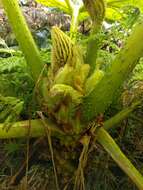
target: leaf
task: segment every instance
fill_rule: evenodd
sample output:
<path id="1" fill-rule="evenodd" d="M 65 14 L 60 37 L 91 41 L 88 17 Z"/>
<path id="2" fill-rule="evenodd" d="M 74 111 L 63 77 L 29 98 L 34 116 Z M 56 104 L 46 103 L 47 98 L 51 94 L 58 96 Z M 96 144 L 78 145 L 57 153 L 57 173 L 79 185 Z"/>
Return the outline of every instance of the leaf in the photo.
<path id="1" fill-rule="evenodd" d="M 23 57 L 13 56 L 12 57 L 4 58 L 0 58 L 0 74 L 14 72 L 22 70 L 20 71 L 24 70 L 22 71 L 26 70 L 26 63 L 24 58 Z"/>
<path id="2" fill-rule="evenodd" d="M 122 18 L 122 14 L 120 12 L 123 7 L 128 6 L 133 6 L 139 8 L 140 11 L 143 12 L 143 1 L 141 0 L 123 0 L 125 1 L 119 0 L 107 0 L 106 3 L 107 1 L 106 9 L 106 13 L 105 18 L 111 20 L 120 20 Z M 82 9 L 80 13 L 79 19 L 83 21 L 84 20 L 88 17 L 88 14 L 85 9 Z"/>
<path id="3" fill-rule="evenodd" d="M 133 6 L 139 8 L 139 9 L 142 13 L 143 9 L 143 1 L 141 0 L 123 0 L 125 1 L 117 0 L 107 0 L 106 18 L 112 20 L 118 20 L 122 18 L 122 14 L 120 13 L 122 8 L 126 6 Z"/>
<path id="4" fill-rule="evenodd" d="M 123 8 L 125 6 L 134 6 L 140 9 L 141 13 L 143 10 L 143 1 L 141 0 L 123 0 L 125 1 L 119 0 L 108 0 L 104 1 L 108 4 L 106 4 L 106 13 L 105 18 L 111 20 L 120 20 L 122 18 L 122 14 L 120 13 L 119 9 Z M 71 15 L 72 14 L 72 10 L 70 4 L 71 3 L 66 3 L 71 1 L 66 0 L 36 0 L 37 2 L 49 7 L 57 8 Z M 85 7 L 83 6 L 80 11 L 79 16 L 79 18 L 78 18 L 80 22 L 88 18 L 89 16 L 89 15 L 85 9 Z"/>
<path id="5" fill-rule="evenodd" d="M 87 19 L 88 17 L 89 19 L 89 15 L 88 12 L 84 11 L 82 12 L 80 12 L 79 15 L 78 20 L 79 18 L 79 22 L 81 22 Z"/>
<path id="6" fill-rule="evenodd" d="M 3 127 L 9 129 L 9 128 L 13 123 L 14 122 L 18 119 L 19 116 L 22 111 L 24 102 L 17 98 L 13 97 L 5 97 L 1 95 L 0 96 L 0 122 L 3 121 L 4 121 Z"/>
<path id="7" fill-rule="evenodd" d="M 111 20 L 120 20 L 122 18 L 122 14 L 117 10 L 119 9 L 107 8 L 106 11 L 106 19 Z"/>
<path id="8" fill-rule="evenodd" d="M 143 11 L 143 1 L 141 0 L 123 0 L 125 1 L 119 0 L 107 0 L 107 7 L 114 8 L 121 8 L 122 7 L 131 5 L 137 7 L 142 11 Z"/>
<path id="9" fill-rule="evenodd" d="M 36 0 L 36 2 L 41 3 L 41 4 L 46 6 L 49 7 L 53 8 L 57 8 L 69 14 L 71 14 L 71 9 L 70 8 L 64 0 Z"/>
<path id="10" fill-rule="evenodd" d="M 18 98 L 26 100 L 32 92 L 32 90 L 34 86 L 34 82 L 29 71 L 25 60 L 23 56 L 10 56 L 12 57 L 4 58 L 0 58 L 0 94 L 2 94 L 4 96 L 11 96 L 18 97 Z"/>

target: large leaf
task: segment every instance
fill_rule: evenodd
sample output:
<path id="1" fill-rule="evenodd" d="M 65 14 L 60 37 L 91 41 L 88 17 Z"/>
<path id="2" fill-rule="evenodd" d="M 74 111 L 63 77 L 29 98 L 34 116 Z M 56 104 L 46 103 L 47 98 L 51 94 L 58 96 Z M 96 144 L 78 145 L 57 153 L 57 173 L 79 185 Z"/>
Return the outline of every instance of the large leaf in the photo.
<path id="1" fill-rule="evenodd" d="M 137 7 L 142 11 L 143 11 L 143 1 L 141 0 L 123 0 L 125 1 L 121 0 L 106 0 L 107 2 L 107 7 L 114 8 L 122 8 L 120 7 L 131 5 Z"/>
<path id="2" fill-rule="evenodd" d="M 126 6 L 134 6 L 140 9 L 141 12 L 143 12 L 143 1 L 141 0 L 123 0 L 125 1 L 121 0 L 106 0 L 105 2 L 107 3 L 106 12 L 106 19 L 113 20 L 118 20 L 122 18 L 122 15 L 119 10 L 122 10 L 120 9 Z M 83 8 L 81 12 L 82 18 L 82 20 L 84 20 L 83 15 L 85 15 L 85 19 L 87 18 L 87 14 L 84 13 L 86 12 Z"/>
<path id="3" fill-rule="evenodd" d="M 68 5 L 65 0 L 36 0 L 36 2 L 40 3 L 48 7 L 55 8 L 57 8 L 65 12 L 66 13 L 71 14 L 71 10 L 69 6 Z"/>
<path id="4" fill-rule="evenodd" d="M 107 8 L 106 11 L 106 19 L 111 20 L 120 20 L 122 18 L 122 14 L 117 10 L 119 9 Z"/>
<path id="5" fill-rule="evenodd" d="M 133 6 L 139 8 L 139 9 L 142 13 L 143 9 L 143 1 L 141 0 L 123 0 L 125 1 L 119 0 L 107 0 L 107 5 L 106 18 L 112 20 L 119 20 L 121 17 L 122 16 L 121 13 L 118 13 L 122 10 L 120 9 L 126 6 Z"/>
<path id="6" fill-rule="evenodd" d="M 128 5 L 134 6 L 140 9 L 141 13 L 143 10 L 143 1 L 141 0 L 109 0 L 104 1 L 107 3 L 106 12 L 106 19 L 113 20 L 120 20 L 122 17 L 121 13 L 118 11 L 125 6 L 130 6 Z M 72 1 L 68 0 L 36 0 L 37 2 L 49 7 L 57 8 L 71 15 L 72 13 L 71 6 L 70 8 L 70 3 L 67 3 Z M 89 16 L 85 8 L 82 8 L 80 11 L 79 16 L 79 20 L 82 21 L 86 19 Z"/>

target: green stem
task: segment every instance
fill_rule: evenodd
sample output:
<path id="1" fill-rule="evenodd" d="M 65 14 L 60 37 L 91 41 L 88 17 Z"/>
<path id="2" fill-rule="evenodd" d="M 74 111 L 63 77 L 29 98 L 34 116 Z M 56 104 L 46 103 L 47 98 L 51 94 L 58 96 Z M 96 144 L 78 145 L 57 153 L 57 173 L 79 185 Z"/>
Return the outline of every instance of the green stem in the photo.
<path id="1" fill-rule="evenodd" d="M 98 134 L 98 141 L 110 155 L 113 159 L 122 169 L 132 180 L 140 190 L 142 190 L 143 188 L 143 177 L 133 165 L 123 153 L 115 142 L 109 134 L 108 134 L 103 128 L 99 130 L 97 136 Z"/>
<path id="2" fill-rule="evenodd" d="M 93 91 L 84 98 L 82 110 L 83 110 L 83 118 L 87 121 L 89 121 L 94 118 L 99 114 L 105 112 L 106 110 L 111 104 L 114 98 L 117 97 L 120 92 L 120 88 L 123 84 L 123 83 L 127 78 L 134 68 L 138 62 L 138 61 L 143 55 L 143 43 L 141 43 L 143 40 L 143 19 L 142 22 L 139 22 L 134 29 L 133 32 L 128 39 L 124 47 L 119 53 L 116 57 L 111 66 L 100 81 L 95 87 Z"/>
<path id="3" fill-rule="evenodd" d="M 43 66 L 42 60 L 40 56 L 40 54 L 36 45 L 30 32 L 24 17 L 22 14 L 22 13 L 18 4 L 18 0 L 2 0 L 3 6 L 5 10 L 8 17 L 10 23 L 16 36 L 16 38 L 24 54 L 33 77 L 36 82 L 38 78 Z"/>
<path id="4" fill-rule="evenodd" d="M 105 122 L 103 128 L 104 126 L 104 129 L 108 130 L 112 128 L 112 127 L 116 127 L 118 123 L 119 124 L 124 119 L 129 116 L 130 113 L 132 113 L 132 111 L 136 109 L 138 106 L 139 105 L 141 104 L 140 100 L 139 102 L 136 102 L 131 105 L 131 106 L 124 109 L 108 120 L 106 121 Z"/>
<path id="5" fill-rule="evenodd" d="M 3 124 L 4 123 L 0 124 L 0 139 L 15 138 L 19 138 L 26 137 L 29 125 L 31 125 L 31 129 L 30 136 L 33 137 L 37 137 L 42 136 L 45 134 L 44 129 L 43 122 L 40 120 L 31 120 L 30 123 L 27 119 L 27 121 L 21 121 L 17 122 L 11 126 L 10 130 L 8 132 L 4 130 L 3 129 Z M 139 102 L 138 102 L 136 103 L 135 103 L 130 107 L 123 110 L 114 116 L 110 119 L 106 121 L 105 122 L 103 127 L 107 130 L 108 130 L 119 123 L 129 115 L 139 104 Z M 60 131 L 62 130 L 58 130 L 58 128 L 52 123 L 48 120 L 46 120 L 47 124 L 54 135 L 58 133 L 62 135 L 66 135 Z"/>
<path id="6" fill-rule="evenodd" d="M 66 3 L 71 13 L 72 13 L 73 2 L 70 0 L 65 0 Z"/>
<path id="7" fill-rule="evenodd" d="M 79 5 L 73 5 L 72 10 L 72 17 L 70 29 L 70 38 L 74 40 L 72 41 L 76 41 L 76 39 L 78 28 L 78 19 L 80 7 Z"/>
<path id="8" fill-rule="evenodd" d="M 100 46 L 100 42 L 99 35 L 100 28 L 99 26 L 99 30 L 95 31 L 91 33 L 89 39 L 86 52 L 86 58 L 85 62 L 89 64 L 90 66 L 90 73 L 89 73 L 90 75 L 94 72 L 96 65 L 97 54 Z"/>
<path id="9" fill-rule="evenodd" d="M 30 126 L 30 132 L 29 136 L 32 137 L 37 137 L 46 135 L 45 132 L 44 126 L 42 121 L 37 119 L 38 120 L 31 120 L 21 121 L 17 122 L 11 126 L 7 133 L 7 131 L 3 129 L 3 124 L 0 124 L 0 139 L 19 138 L 25 138 L 28 134 L 29 128 Z M 60 136 L 65 134 L 58 130 L 54 124 L 47 120 L 46 119 L 46 123 L 50 129 L 52 135 L 55 136 Z"/>

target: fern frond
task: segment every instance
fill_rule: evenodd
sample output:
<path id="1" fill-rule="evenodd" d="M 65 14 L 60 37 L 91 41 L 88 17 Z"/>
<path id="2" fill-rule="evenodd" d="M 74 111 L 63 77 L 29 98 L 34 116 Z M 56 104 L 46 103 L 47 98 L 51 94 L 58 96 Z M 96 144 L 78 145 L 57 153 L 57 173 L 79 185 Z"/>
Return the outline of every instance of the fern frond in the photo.
<path id="1" fill-rule="evenodd" d="M 4 58 L 0 58 L 0 74 L 9 73 L 15 72 L 21 70 L 21 71 L 26 69 L 26 62 L 24 58 L 23 57 L 11 56 L 13 57 Z"/>
<path id="2" fill-rule="evenodd" d="M 9 128 L 12 124 L 13 123 L 17 120 L 19 116 L 22 111 L 24 102 L 19 99 L 18 99 L 14 97 L 5 97 L 1 95 L 0 96 L 0 122 L 4 122 L 4 128 L 10 129 Z"/>
<path id="3" fill-rule="evenodd" d="M 26 95 L 26 94 L 31 93 L 34 83 L 30 74 L 28 71 L 28 70 L 25 59 L 23 57 L 11 56 L 13 57 L 4 58 L 0 58 L 0 94 L 2 94 L 4 96 L 12 96 L 19 97 L 25 99 Z"/>

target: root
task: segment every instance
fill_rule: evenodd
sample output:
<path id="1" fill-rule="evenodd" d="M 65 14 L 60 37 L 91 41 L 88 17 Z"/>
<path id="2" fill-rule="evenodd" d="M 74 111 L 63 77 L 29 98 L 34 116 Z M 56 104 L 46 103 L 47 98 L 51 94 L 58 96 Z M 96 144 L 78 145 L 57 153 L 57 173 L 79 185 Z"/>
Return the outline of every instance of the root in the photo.
<path id="1" fill-rule="evenodd" d="M 86 166 L 89 152 L 90 136 L 85 135 L 81 140 L 82 145 L 83 143 L 83 148 L 81 154 L 80 153 L 79 163 L 76 173 L 74 186 L 74 190 L 85 190 L 85 183 L 84 174 L 84 170 Z"/>
<path id="2" fill-rule="evenodd" d="M 53 167 L 55 178 L 55 180 L 56 190 L 59 190 L 60 189 L 59 186 L 57 174 L 56 167 L 55 163 L 53 150 L 51 138 L 51 133 L 45 121 L 45 118 L 43 114 L 41 113 L 43 112 L 38 111 L 40 112 L 37 112 L 41 119 L 45 127 L 45 130 L 48 142 L 51 155 L 51 156 Z"/>

